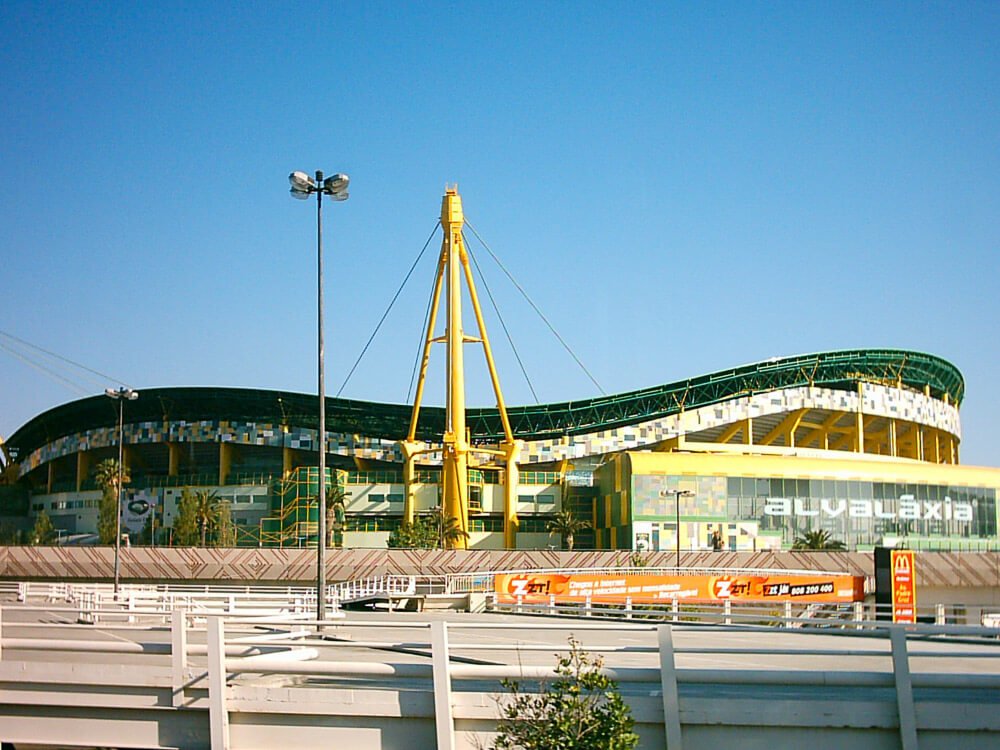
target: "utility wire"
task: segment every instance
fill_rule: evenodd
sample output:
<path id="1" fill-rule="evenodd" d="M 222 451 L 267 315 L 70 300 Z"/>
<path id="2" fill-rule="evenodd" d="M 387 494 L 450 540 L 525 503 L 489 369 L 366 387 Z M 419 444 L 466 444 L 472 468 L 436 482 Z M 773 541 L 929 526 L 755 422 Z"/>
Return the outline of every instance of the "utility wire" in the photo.
<path id="1" fill-rule="evenodd" d="M 0 336 L 8 338 L 22 345 L 30 348 L 99 377 L 101 380 L 92 380 L 90 381 L 101 387 L 105 386 L 108 382 L 116 383 L 131 388 L 132 386 L 118 379 L 104 373 L 100 372 L 48 350 L 27 341 L 7 332 L 0 330 Z M 4 348 L 19 357 L 16 351 L 6 346 Z M 24 361 L 28 360 L 21 356 Z"/>
<path id="2" fill-rule="evenodd" d="M 425 343 L 424 337 L 431 311 L 431 307 L 433 300 L 433 290 L 437 282 L 437 277 L 435 275 L 425 312 L 424 318 L 420 330 L 420 336 L 418 342 L 418 346 L 415 358 L 407 395 L 405 400 L 409 404 L 419 364 L 422 357 L 422 353 Z"/>
<path id="3" fill-rule="evenodd" d="M 88 391 L 80 385 L 59 374 L 47 367 L 31 359 L 4 343 L 0 341 L 0 347 L 22 361 L 26 364 L 53 379 L 59 381 L 81 395 L 88 395 Z"/>
<path id="4" fill-rule="evenodd" d="M 602 387 L 556 330 L 523 288 L 506 268 L 496 255 L 471 224 L 466 216 L 465 223 L 504 273 L 539 316 L 553 334 L 591 381 L 598 389 L 602 395 L 607 395 Z"/>
<path id="5" fill-rule="evenodd" d="M 389 303 L 389 304 L 341 386 L 336 395 L 338 398 L 348 383 L 384 322 L 430 243 L 440 224 L 439 220 L 435 225 L 421 250 L 412 264 L 399 287 Z"/>
<path id="6" fill-rule="evenodd" d="M 513 352 L 519 366 L 531 392 L 536 404 L 540 402 L 513 340 L 491 291 L 485 276 L 482 271 L 477 259 L 472 251 L 467 239 L 466 242 L 466 249 L 481 280 L 499 321 Z M 480 331 L 480 336 L 485 338 L 485 332 Z"/>

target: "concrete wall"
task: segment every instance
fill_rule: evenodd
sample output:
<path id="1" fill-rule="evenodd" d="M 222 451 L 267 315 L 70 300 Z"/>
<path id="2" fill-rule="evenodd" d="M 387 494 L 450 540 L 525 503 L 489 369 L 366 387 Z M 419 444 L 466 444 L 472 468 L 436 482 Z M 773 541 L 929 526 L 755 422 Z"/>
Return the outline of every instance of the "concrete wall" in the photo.
<path id="1" fill-rule="evenodd" d="M 488 550 L 447 551 L 439 550 L 331 549 L 327 551 L 328 580 L 332 582 L 386 574 L 423 575 L 530 568 L 582 568 L 630 565 L 630 551 Z M 165 548 L 135 547 L 122 549 L 122 579 L 140 581 L 308 583 L 315 580 L 315 549 L 228 548 Z M 89 580 L 110 579 L 113 574 L 113 548 L 104 546 L 17 546 L 0 548 L 0 579 L 34 579 Z M 787 551 L 750 553 L 682 552 L 681 565 L 692 567 L 807 569 L 848 572 L 857 575 L 873 575 L 873 558 L 869 553 Z M 919 552 L 917 568 L 917 586 L 927 589 L 976 589 L 990 600 L 982 603 L 1000 603 L 1000 553 Z M 650 553 L 644 556 L 647 566 L 673 566 L 674 553 Z"/>

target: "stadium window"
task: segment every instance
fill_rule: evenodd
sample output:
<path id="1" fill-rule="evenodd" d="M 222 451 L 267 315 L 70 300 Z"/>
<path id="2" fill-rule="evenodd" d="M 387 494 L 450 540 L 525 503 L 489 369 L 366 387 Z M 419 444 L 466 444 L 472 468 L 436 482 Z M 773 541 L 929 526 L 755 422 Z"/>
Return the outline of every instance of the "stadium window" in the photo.
<path id="1" fill-rule="evenodd" d="M 555 495 L 549 494 L 541 494 L 537 496 L 537 500 L 539 504 L 546 504 L 553 505 L 555 502 Z"/>
<path id="2" fill-rule="evenodd" d="M 388 494 L 387 499 L 389 503 L 400 503 L 404 502 L 404 495 L 401 493 Z"/>
<path id="3" fill-rule="evenodd" d="M 473 510 L 481 510 L 482 506 L 482 487 L 480 486 L 470 485 L 469 490 L 469 508 Z"/>
<path id="4" fill-rule="evenodd" d="M 381 503 L 385 501 L 385 495 L 381 494 L 369 493 L 368 498 L 368 503 Z"/>

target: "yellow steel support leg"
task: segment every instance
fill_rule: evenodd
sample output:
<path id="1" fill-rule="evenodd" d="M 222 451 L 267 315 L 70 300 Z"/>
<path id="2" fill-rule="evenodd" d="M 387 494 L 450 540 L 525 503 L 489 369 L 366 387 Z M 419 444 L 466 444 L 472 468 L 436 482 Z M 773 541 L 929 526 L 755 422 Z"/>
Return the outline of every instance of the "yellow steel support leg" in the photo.
<path id="1" fill-rule="evenodd" d="M 404 458 L 404 469 L 403 473 L 404 483 L 404 509 L 403 520 L 407 525 L 412 524 L 414 520 L 416 481 L 416 452 L 421 446 L 409 441 L 402 441 L 401 446 Z"/>
<path id="2" fill-rule="evenodd" d="M 416 432 L 432 342 L 443 341 L 447 348 L 446 409 L 446 425 L 442 439 L 443 487 L 442 510 L 446 518 L 454 518 L 462 531 L 468 533 L 468 474 L 470 446 L 466 427 L 463 346 L 468 341 L 482 342 L 506 437 L 500 452 L 505 460 L 508 477 L 517 478 L 516 466 L 510 471 L 517 454 L 488 340 L 462 236 L 464 217 L 461 199 L 456 188 L 448 188 L 442 200 L 441 223 L 444 234 L 433 294 L 409 432 L 406 439 L 401 444 L 406 460 L 404 471 L 407 488 L 404 516 L 408 521 L 414 516 L 413 481 L 416 470 L 414 458 L 419 449 L 416 443 Z M 462 323 L 462 280 L 464 276 L 479 328 L 479 339 L 466 337 Z M 516 485 L 505 494 L 505 541 L 516 533 Z M 443 288 L 447 302 L 445 335 L 440 339 L 434 338 L 437 312 Z M 446 541 L 449 547 L 466 548 L 468 537 L 464 535 Z M 512 503 L 507 497 L 511 492 L 514 499 Z"/>
<path id="3" fill-rule="evenodd" d="M 468 446 L 465 413 L 464 358 L 465 335 L 462 318 L 462 264 L 461 257 L 464 252 L 462 233 L 464 218 L 460 196 L 454 191 L 446 191 L 442 204 L 441 222 L 445 233 L 444 243 L 448 256 L 447 281 L 447 319 L 446 336 L 448 380 L 447 391 L 446 431 L 443 437 L 444 449 L 444 511 L 446 518 L 456 518 L 460 529 L 468 531 Z M 448 547 L 467 548 L 467 537 L 449 540 Z"/>
<path id="4" fill-rule="evenodd" d="M 517 461 L 522 445 L 521 441 L 505 442 L 501 443 L 501 448 L 503 452 L 506 472 L 504 491 L 504 546 L 509 549 L 516 549 L 517 532 L 519 524 L 517 513 L 519 478 L 519 472 Z"/>

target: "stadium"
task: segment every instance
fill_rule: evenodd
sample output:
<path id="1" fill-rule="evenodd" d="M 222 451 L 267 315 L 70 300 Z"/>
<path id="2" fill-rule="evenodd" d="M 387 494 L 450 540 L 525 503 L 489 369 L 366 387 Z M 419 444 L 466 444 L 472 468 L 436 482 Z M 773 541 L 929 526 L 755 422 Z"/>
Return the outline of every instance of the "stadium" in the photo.
<path id="1" fill-rule="evenodd" d="M 997 499 L 1000 469 L 960 465 L 962 375 L 955 366 L 935 356 L 912 351 L 860 349 L 772 359 L 646 389 L 585 400 L 507 408 L 517 469 L 486 452 L 468 460 L 468 494 L 461 516 L 471 549 L 545 549 L 561 543 L 548 524 L 565 509 L 590 526 L 576 535 L 576 548 L 646 550 L 709 550 L 717 537 L 732 551 L 785 550 L 810 531 L 822 530 L 850 551 L 900 545 L 916 549 L 985 550 L 997 547 Z M 240 545 L 288 547 L 316 544 L 318 397 L 273 390 L 186 387 L 146 389 L 123 406 L 123 456 L 130 473 L 124 524 L 136 535 L 154 514 L 167 542 L 183 489 L 211 490 L 230 503 Z M 445 408 L 420 409 L 414 435 L 425 447 L 408 468 L 405 448 L 412 417 L 409 405 L 326 398 L 326 465 L 329 479 L 344 492 L 346 516 L 340 541 L 344 547 L 385 547 L 391 530 L 442 503 L 442 436 L 446 430 Z M 118 457 L 119 403 L 103 394 L 67 403 L 32 418 L 4 442 L 3 503 L 24 503 L 32 516 L 43 511 L 69 537 L 95 533 L 100 495 L 93 472 L 101 460 Z M 466 409 L 467 436 L 473 452 L 505 444 L 505 425 L 498 408 Z"/>

